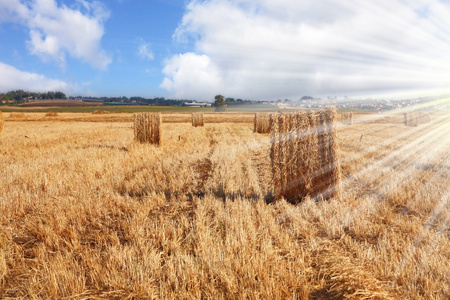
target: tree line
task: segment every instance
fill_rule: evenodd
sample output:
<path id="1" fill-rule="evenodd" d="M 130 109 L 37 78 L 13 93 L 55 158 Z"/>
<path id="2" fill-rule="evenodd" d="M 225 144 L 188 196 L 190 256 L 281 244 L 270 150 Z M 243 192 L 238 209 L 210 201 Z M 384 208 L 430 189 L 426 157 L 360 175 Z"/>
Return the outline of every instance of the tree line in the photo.
<path id="1" fill-rule="evenodd" d="M 50 100 L 57 99 L 66 99 L 66 95 L 62 92 L 58 91 L 38 92 L 32 92 L 21 90 L 17 90 L 13 91 L 10 91 L 6 93 L 0 93 L 0 100 L 8 100 L 6 101 L 14 100 L 18 102 L 22 102 L 22 101 L 30 99 L 30 98 L 38 100 L 45 99 L 43 100 L 50 99 Z"/>
<path id="2" fill-rule="evenodd" d="M 134 103 L 144 105 L 167 106 L 181 106 L 186 103 L 199 102 L 195 100 L 181 99 L 167 99 L 163 97 L 146 98 L 138 96 L 128 97 L 124 96 L 118 97 L 91 97 L 73 96 L 67 97 L 64 93 L 59 91 L 37 92 L 32 92 L 21 90 L 15 90 L 4 93 L 0 93 L 0 101 L 4 100 L 16 103 L 22 103 L 29 100 L 40 100 L 71 99 L 92 99 L 99 100 L 106 103 L 118 102 L 125 103 Z M 224 110 L 228 106 L 247 104 L 253 104 L 261 101 L 226 98 L 221 95 L 216 95 L 213 105 L 219 111 Z"/>
<path id="3" fill-rule="evenodd" d="M 148 98 L 137 96 L 128 97 L 124 96 L 118 97 L 110 97 L 80 96 L 70 96 L 69 99 L 90 99 L 102 101 L 106 103 L 118 102 L 125 103 L 131 103 L 133 102 L 144 105 L 165 106 L 181 106 L 186 103 L 198 103 L 203 101 L 192 100 L 188 99 L 168 99 L 161 97 Z M 260 102 L 255 100 L 247 100 L 230 98 L 226 98 L 221 95 L 216 95 L 215 99 L 217 103 L 217 97 L 219 96 L 220 102 L 212 105 L 218 107 L 216 106 L 223 107 L 244 104 L 252 104 Z"/>

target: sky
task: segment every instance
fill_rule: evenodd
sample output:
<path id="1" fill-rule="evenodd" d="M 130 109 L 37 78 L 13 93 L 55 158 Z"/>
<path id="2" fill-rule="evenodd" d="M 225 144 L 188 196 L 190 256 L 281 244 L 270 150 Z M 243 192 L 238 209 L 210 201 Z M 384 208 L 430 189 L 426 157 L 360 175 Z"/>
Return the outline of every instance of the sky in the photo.
<path id="1" fill-rule="evenodd" d="M 450 93 L 450 0 L 202 0 L 0 0 L 0 92 L 19 89 L 30 91 L 60 91 L 73 96 L 124 96 L 159 97 L 213 101 L 215 95 L 221 94 L 227 97 L 258 100 L 298 99 L 306 95 L 318 97 L 334 96 L 402 98 Z"/>

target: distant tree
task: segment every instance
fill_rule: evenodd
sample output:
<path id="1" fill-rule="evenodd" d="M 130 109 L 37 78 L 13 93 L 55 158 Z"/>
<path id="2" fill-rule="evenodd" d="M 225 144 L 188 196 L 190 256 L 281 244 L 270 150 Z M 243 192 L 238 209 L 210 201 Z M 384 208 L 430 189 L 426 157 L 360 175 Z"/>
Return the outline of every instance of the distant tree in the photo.
<path id="1" fill-rule="evenodd" d="M 18 101 L 22 100 L 23 90 L 15 90 L 17 91 L 13 91 L 14 95 L 13 99 L 14 98 L 17 102 Z"/>
<path id="2" fill-rule="evenodd" d="M 314 100 L 314 97 L 310 96 L 304 96 L 300 99 L 303 100 Z"/>
<path id="3" fill-rule="evenodd" d="M 215 111 L 225 111 L 227 106 L 225 100 L 224 96 L 220 95 L 216 95 L 215 97 L 214 108 L 215 106 Z"/>
<path id="4" fill-rule="evenodd" d="M 55 93 L 55 98 L 58 99 L 66 99 L 66 95 L 62 92 L 58 91 L 56 92 Z"/>

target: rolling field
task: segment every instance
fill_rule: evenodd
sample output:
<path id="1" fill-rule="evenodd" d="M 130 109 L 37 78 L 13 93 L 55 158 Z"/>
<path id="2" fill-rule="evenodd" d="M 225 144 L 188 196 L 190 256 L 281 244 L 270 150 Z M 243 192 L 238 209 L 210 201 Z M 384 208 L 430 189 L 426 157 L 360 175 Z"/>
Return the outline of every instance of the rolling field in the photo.
<path id="1" fill-rule="evenodd" d="M 450 118 L 448 114 L 432 114 L 432 121 L 417 127 L 405 127 L 402 116 L 354 115 L 353 125 L 337 124 L 342 170 L 342 200 L 316 201 L 308 199 L 297 205 L 273 200 L 269 134 L 254 134 L 253 114 L 204 114 L 205 127 L 191 127 L 191 114 L 175 113 L 162 114 L 162 146 L 139 144 L 133 140 L 132 114 L 104 114 L 60 113 L 52 118 L 40 113 L 5 113 L 3 133 L 0 138 L 0 298 L 83 299 L 363 299 L 450 299 Z"/>

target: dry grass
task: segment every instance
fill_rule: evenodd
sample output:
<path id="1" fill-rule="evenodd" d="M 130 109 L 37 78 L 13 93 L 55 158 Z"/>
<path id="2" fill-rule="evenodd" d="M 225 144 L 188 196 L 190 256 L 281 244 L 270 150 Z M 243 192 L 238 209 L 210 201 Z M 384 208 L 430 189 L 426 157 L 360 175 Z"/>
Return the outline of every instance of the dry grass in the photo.
<path id="1" fill-rule="evenodd" d="M 104 114 L 82 113 L 67 113 L 59 114 L 58 118 L 58 122 L 117 122 L 121 122 L 126 123 L 133 122 L 133 113 L 108 113 Z M 252 123 L 254 120 L 254 113 L 204 113 L 204 122 L 217 124 L 222 123 Z M 192 123 L 192 113 L 170 112 L 161 112 L 163 123 Z M 11 113 L 14 118 L 8 118 L 8 121 L 21 121 L 37 122 L 44 118 L 46 113 L 40 112 L 35 112 L 31 113 Z"/>
<path id="2" fill-rule="evenodd" d="M 336 119 L 337 113 L 334 107 L 317 112 L 303 112 L 287 114 L 272 114 L 270 119 L 271 125 L 271 155 L 274 186 L 274 194 L 276 199 L 284 198 L 292 203 L 297 203 L 308 196 L 321 199 L 340 198 L 340 167 L 336 133 Z"/>
<path id="3" fill-rule="evenodd" d="M 192 126 L 195 127 L 203 127 L 204 125 L 204 120 L 203 113 L 192 113 Z"/>
<path id="4" fill-rule="evenodd" d="M 136 113 L 134 116 L 134 139 L 141 143 L 148 143 L 157 145 L 161 145 L 162 131 L 162 119 L 160 113 Z"/>
<path id="5" fill-rule="evenodd" d="M 270 136 L 253 133 L 253 114 L 247 123 L 208 123 L 194 130 L 189 122 L 173 124 L 163 123 L 164 144 L 160 147 L 133 142 L 132 119 L 128 122 L 66 122 L 72 115 L 60 114 L 58 119 L 33 121 L 5 120 L 6 129 L 0 139 L 0 292 L 1 299 L 119 299 L 123 298 L 198 299 L 448 299 L 450 270 L 450 200 L 449 115 L 434 115 L 430 123 L 417 127 L 406 127 L 402 124 L 365 122 L 363 118 L 352 126 L 338 125 L 337 131 L 341 155 L 342 179 L 342 200 L 319 201 L 307 200 L 295 206 L 282 201 L 268 204 L 272 188 L 270 157 Z"/>
<path id="6" fill-rule="evenodd" d="M 264 113 L 257 113 L 255 114 L 254 127 L 254 132 L 263 134 L 270 133 L 271 126 L 270 125 L 270 114 Z"/>

